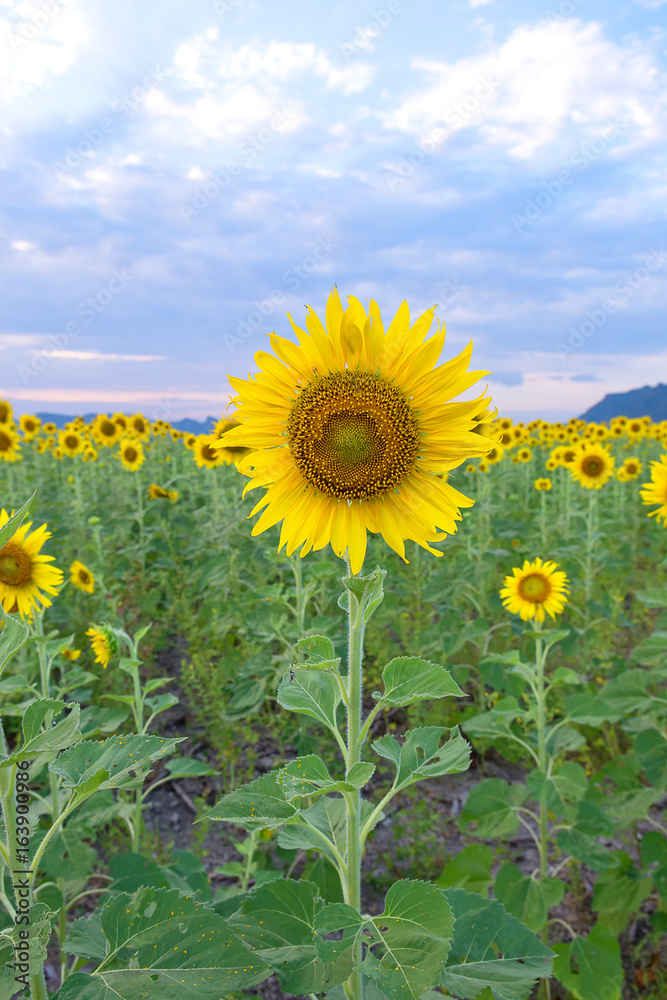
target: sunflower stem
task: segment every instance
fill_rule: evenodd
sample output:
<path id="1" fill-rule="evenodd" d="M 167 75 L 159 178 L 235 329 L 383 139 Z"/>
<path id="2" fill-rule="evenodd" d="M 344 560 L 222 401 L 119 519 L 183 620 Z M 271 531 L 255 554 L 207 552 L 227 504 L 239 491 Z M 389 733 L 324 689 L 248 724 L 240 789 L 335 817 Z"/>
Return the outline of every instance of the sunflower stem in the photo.
<path id="1" fill-rule="evenodd" d="M 353 595 L 348 592 L 348 671 L 347 686 L 349 703 L 347 707 L 348 716 L 347 735 L 347 772 L 361 760 L 362 669 L 364 630 L 364 610 L 362 602 L 353 599 Z M 347 829 L 346 844 L 346 883 L 343 887 L 345 902 L 360 913 L 361 907 L 361 861 L 363 847 L 360 835 L 361 819 L 361 791 L 345 792 Z M 361 972 L 353 972 L 344 986 L 347 1000 L 363 1000 L 363 976 Z M 355 944 L 353 959 L 355 967 L 360 965 L 362 960 L 361 940 L 359 938 Z M 353 577 L 349 558 L 346 554 L 348 576 Z"/>

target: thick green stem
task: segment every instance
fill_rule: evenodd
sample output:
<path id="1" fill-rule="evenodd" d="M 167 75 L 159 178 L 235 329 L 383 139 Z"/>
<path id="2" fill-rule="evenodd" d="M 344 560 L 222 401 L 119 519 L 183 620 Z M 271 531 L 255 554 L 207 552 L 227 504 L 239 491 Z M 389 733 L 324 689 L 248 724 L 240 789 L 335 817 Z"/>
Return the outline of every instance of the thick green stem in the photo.
<path id="1" fill-rule="evenodd" d="M 362 669 L 364 628 L 362 601 L 357 600 L 348 591 L 348 689 L 347 772 L 361 760 Z M 347 828 L 346 851 L 346 903 L 361 913 L 361 861 L 363 850 L 361 839 L 361 794 L 359 789 L 351 792 L 345 792 Z M 363 981 L 361 972 L 353 972 L 344 987 L 348 1000 L 363 1000 Z M 353 956 L 355 965 L 360 965 L 362 960 L 361 940 L 357 939 Z M 348 560 L 348 575 L 353 576 Z"/>

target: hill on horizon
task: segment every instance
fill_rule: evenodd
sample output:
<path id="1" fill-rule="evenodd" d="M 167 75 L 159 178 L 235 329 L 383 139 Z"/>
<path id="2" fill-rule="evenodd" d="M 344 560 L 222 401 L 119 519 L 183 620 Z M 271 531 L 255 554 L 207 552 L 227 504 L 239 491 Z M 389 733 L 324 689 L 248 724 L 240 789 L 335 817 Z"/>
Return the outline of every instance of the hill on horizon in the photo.
<path id="1" fill-rule="evenodd" d="M 580 419 L 597 422 L 607 422 L 614 417 L 621 416 L 632 418 L 648 416 L 656 423 L 667 419 L 667 385 L 659 383 L 655 386 L 646 386 L 623 393 L 608 394 L 603 399 L 581 415 Z"/>
<path id="2" fill-rule="evenodd" d="M 210 433 L 213 429 L 219 418 L 209 416 L 203 421 L 199 421 L 189 418 L 185 418 L 179 421 L 171 422 L 171 426 L 176 429 L 187 433 L 204 434 Z M 41 412 L 35 415 L 43 422 L 50 422 L 55 423 L 58 428 L 62 428 L 66 423 L 75 419 L 75 416 Z M 90 423 L 97 417 L 98 413 L 87 413 L 83 418 L 86 423 Z"/>

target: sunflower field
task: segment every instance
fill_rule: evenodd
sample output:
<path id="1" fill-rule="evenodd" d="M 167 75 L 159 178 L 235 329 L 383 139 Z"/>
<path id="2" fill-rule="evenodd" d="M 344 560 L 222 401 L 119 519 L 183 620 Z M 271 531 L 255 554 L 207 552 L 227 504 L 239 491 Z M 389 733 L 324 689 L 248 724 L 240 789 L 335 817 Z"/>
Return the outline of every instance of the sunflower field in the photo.
<path id="1" fill-rule="evenodd" d="M 488 395 L 457 402 L 485 373 L 469 370 L 472 348 L 438 366 L 445 330 L 432 334 L 433 309 L 411 323 L 405 302 L 385 331 L 376 302 L 342 304 L 333 292 L 323 322 L 309 308 L 306 332 L 293 324 L 299 343 L 272 335 L 272 352 L 257 352 L 257 376 L 229 381 L 238 395 L 210 435 L 187 434 L 139 414 L 105 414 L 57 427 L 0 403 L 0 999 L 112 1000 L 291 996 L 343 1000 L 449 996 L 469 1000 L 612 1000 L 667 997 L 667 424 L 618 416 L 608 424 L 517 422 L 497 414 Z"/>

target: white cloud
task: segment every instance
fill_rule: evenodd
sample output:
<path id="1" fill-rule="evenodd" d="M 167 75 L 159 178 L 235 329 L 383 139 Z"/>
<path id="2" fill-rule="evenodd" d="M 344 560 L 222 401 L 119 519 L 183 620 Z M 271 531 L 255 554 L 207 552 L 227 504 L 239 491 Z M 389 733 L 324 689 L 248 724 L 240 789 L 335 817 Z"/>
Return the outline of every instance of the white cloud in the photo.
<path id="1" fill-rule="evenodd" d="M 469 8 L 473 9 L 481 7 L 487 6 L 493 2 L 493 0 L 469 0 L 469 5 L 468 3 Z"/>
<path id="2" fill-rule="evenodd" d="M 58 349 L 41 351 L 46 356 L 61 359 L 89 361 L 105 360 L 103 361 L 143 362 L 164 361 L 167 359 L 163 356 L 123 354 L 107 354 L 94 351 L 77 351 Z"/>
<path id="3" fill-rule="evenodd" d="M 505 41 L 487 52 L 450 63 L 415 58 L 411 64 L 431 77 L 430 83 L 404 100 L 394 111 L 383 116 L 385 126 L 423 136 L 437 127 L 455 129 L 476 127 L 485 145 L 504 148 L 510 156 L 521 161 L 532 157 L 562 138 L 586 136 L 614 120 L 628 121 L 633 146 L 657 140 L 666 133 L 663 118 L 667 100 L 652 51 L 635 39 L 620 47 L 604 37 L 600 24 L 572 19 L 559 22 L 520 26 Z"/>

